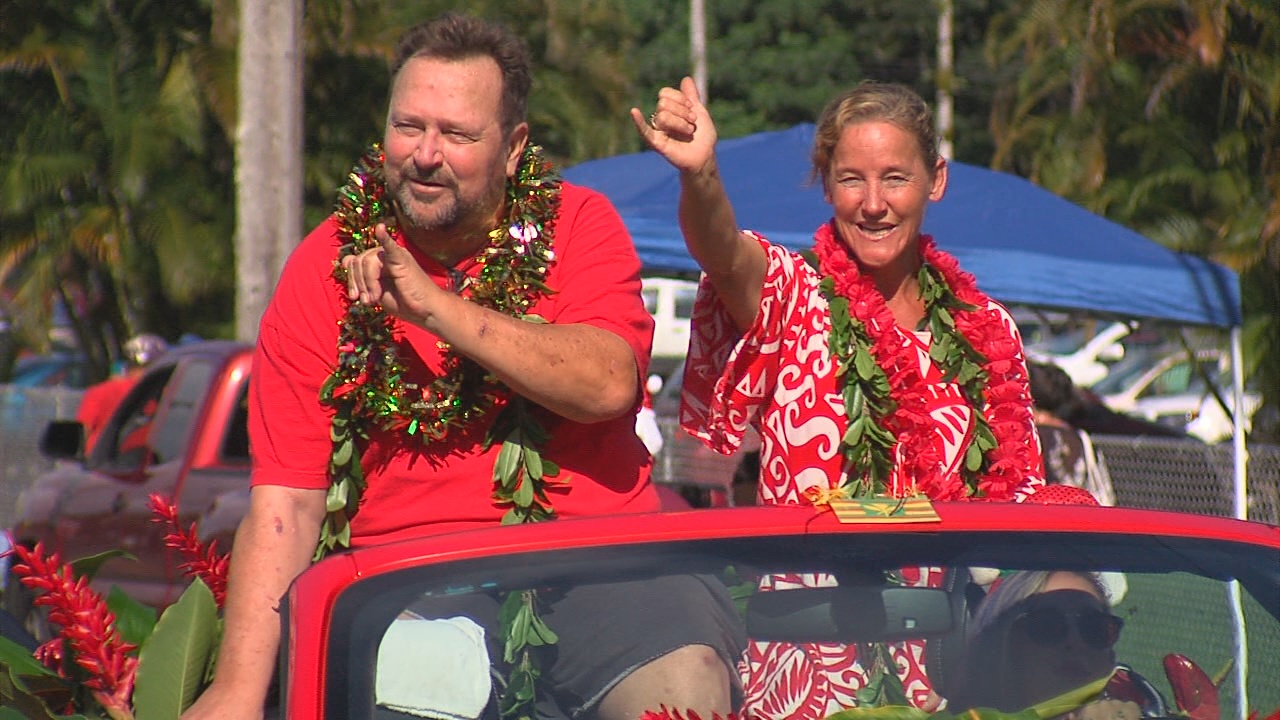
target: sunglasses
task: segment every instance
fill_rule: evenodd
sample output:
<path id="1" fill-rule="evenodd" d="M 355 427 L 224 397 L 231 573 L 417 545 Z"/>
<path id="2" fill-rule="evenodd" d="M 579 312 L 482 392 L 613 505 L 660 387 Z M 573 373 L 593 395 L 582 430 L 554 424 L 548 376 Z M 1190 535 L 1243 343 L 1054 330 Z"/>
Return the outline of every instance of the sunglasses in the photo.
<path id="1" fill-rule="evenodd" d="M 1012 625 L 1034 643 L 1041 645 L 1059 644 L 1066 640 L 1073 629 L 1081 640 L 1092 649 L 1101 650 L 1111 648 L 1118 640 L 1123 624 L 1122 619 L 1100 609 L 1090 608 L 1067 610 L 1055 607 L 1042 607 L 1031 609 L 1019 615 Z"/>

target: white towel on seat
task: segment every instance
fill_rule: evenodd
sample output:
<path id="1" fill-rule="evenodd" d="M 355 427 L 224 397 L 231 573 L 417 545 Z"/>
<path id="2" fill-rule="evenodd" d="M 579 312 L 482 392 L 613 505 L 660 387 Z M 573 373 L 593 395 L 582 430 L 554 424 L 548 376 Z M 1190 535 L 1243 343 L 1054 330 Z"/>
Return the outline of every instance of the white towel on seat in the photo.
<path id="1" fill-rule="evenodd" d="M 435 720 L 474 720 L 480 717 L 490 698 L 491 688 L 490 663 L 482 628 L 465 616 L 444 619 L 398 618 L 388 628 L 379 646 L 376 672 L 375 693 L 377 704 L 404 713 Z"/>

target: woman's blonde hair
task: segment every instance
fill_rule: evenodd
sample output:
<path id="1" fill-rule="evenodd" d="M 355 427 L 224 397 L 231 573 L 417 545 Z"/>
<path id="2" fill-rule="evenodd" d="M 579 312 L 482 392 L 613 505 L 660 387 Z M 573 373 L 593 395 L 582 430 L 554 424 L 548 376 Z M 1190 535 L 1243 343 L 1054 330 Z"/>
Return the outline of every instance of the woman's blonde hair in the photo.
<path id="1" fill-rule="evenodd" d="M 856 123 L 872 121 L 888 122 L 911 134 L 917 141 L 931 178 L 939 158 L 937 133 L 929 105 L 913 90 L 901 84 L 865 81 L 833 97 L 818 117 L 811 156 L 812 178 L 825 183 L 835 149 L 845 128 Z"/>

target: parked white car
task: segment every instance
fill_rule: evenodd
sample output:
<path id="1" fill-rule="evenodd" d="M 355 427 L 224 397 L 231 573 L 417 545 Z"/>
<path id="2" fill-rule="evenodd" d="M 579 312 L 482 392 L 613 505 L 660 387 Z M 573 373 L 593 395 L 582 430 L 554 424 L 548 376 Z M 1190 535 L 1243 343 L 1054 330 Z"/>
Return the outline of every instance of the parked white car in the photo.
<path id="1" fill-rule="evenodd" d="M 1108 376 L 1091 388 L 1111 409 L 1182 430 L 1207 442 L 1219 442 L 1232 436 L 1233 422 L 1228 410 L 1233 406 L 1230 377 L 1230 359 L 1226 352 L 1214 349 L 1196 351 L 1194 363 L 1186 350 L 1180 349 L 1160 356 L 1153 362 L 1134 357 L 1116 365 Z M 1249 419 L 1262 401 L 1259 393 L 1246 391 L 1244 398 L 1244 428 L 1247 432 Z M 1226 404 L 1226 409 L 1214 394 L 1215 390 Z"/>
<path id="2" fill-rule="evenodd" d="M 690 318 L 697 292 L 698 283 L 687 279 L 664 277 L 643 277 L 642 282 L 642 292 L 646 308 L 655 321 L 652 356 L 656 359 L 683 359 L 687 352 L 689 341 Z"/>
<path id="3" fill-rule="evenodd" d="M 1125 354 L 1124 339 L 1134 331 L 1135 327 L 1125 322 L 1112 322 L 1090 337 L 1082 330 L 1056 336 L 1041 343 L 1027 345 L 1025 350 L 1028 360 L 1054 364 L 1064 369 L 1078 387 L 1089 388 L 1108 375 L 1112 364 L 1121 360 Z"/>

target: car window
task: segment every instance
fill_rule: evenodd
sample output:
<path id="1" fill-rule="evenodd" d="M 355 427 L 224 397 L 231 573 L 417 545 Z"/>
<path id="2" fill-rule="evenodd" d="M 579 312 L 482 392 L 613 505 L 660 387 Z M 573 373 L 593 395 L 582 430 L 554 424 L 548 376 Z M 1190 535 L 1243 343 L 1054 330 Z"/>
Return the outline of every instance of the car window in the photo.
<path id="1" fill-rule="evenodd" d="M 1153 395 L 1171 395 L 1185 393 L 1189 388 L 1193 375 L 1192 365 L 1188 360 L 1178 363 L 1162 372 L 1140 393 L 1141 398 Z"/>
<path id="2" fill-rule="evenodd" d="M 160 409 L 159 403 L 174 372 L 174 366 L 165 366 L 149 370 L 119 404 L 93 451 L 95 461 L 105 463 L 114 468 L 125 470 L 136 469 L 152 455 L 154 439 L 154 420 Z"/>
<path id="3" fill-rule="evenodd" d="M 675 290 L 675 315 L 678 319 L 687 320 L 691 317 L 696 298 L 697 292 L 696 287 L 680 287 Z"/>
<path id="4" fill-rule="evenodd" d="M 216 371 L 215 363 L 202 358 L 194 358 L 183 363 L 174 379 L 175 385 L 170 394 L 170 401 L 153 435 L 152 445 L 159 458 L 164 461 L 179 457 L 187 446 L 193 423 L 204 401 L 210 385 L 210 379 Z"/>
<path id="5" fill-rule="evenodd" d="M 224 460 L 248 462 L 249 458 L 249 446 L 247 426 L 248 410 L 248 381 L 241 385 L 234 410 L 231 415 L 220 453 Z"/>
<path id="6" fill-rule="evenodd" d="M 1143 398 L 1176 395 L 1199 395 L 1207 392 L 1206 378 L 1215 383 L 1220 375 L 1216 356 L 1197 359 L 1198 368 L 1190 360 L 1182 359 L 1157 376 L 1137 396 Z"/>
<path id="7" fill-rule="evenodd" d="M 659 293 L 658 288 L 654 287 L 644 287 L 642 290 L 642 296 L 646 311 L 651 315 L 655 315 L 658 309 Z"/>
<path id="8" fill-rule="evenodd" d="M 1127 355 L 1124 359 L 1113 365 L 1104 378 L 1090 388 L 1098 395 L 1104 396 L 1121 393 L 1131 388 L 1135 382 L 1151 370 L 1153 363 L 1157 361 L 1143 353 Z"/>

